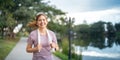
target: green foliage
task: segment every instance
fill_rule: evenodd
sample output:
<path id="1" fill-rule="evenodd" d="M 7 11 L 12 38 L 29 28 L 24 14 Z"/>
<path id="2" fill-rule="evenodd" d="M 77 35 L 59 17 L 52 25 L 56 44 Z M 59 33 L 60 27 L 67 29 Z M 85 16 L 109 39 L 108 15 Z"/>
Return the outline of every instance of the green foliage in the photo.
<path id="1" fill-rule="evenodd" d="M 53 15 L 54 17 L 58 15 L 61 15 L 66 14 L 64 12 L 60 10 L 53 6 L 48 5 L 47 1 L 46 3 L 41 0 L 4 0 L 6 1 L 0 0 L 0 5 L 1 3 L 0 8 L 0 9 L 3 15 L 4 15 L 5 11 L 5 10 L 9 12 L 12 12 L 10 13 L 14 15 L 13 18 L 13 19 L 20 20 L 22 21 L 19 21 L 19 22 L 27 20 L 29 20 L 33 19 L 33 17 L 34 17 L 36 13 L 40 12 L 44 12 L 48 14 L 48 17 L 52 19 Z M 27 23 L 29 21 L 25 22 Z"/>
<path id="2" fill-rule="evenodd" d="M 100 21 L 98 22 L 97 22 L 91 25 L 90 28 L 90 33 L 92 37 L 93 35 L 95 39 L 96 38 L 99 36 L 100 37 L 104 36 L 105 29 L 104 28 L 104 24 L 105 22 Z"/>
<path id="3" fill-rule="evenodd" d="M 15 20 L 13 18 L 12 14 L 8 12 L 6 12 L 5 16 L 1 15 L 0 18 L 1 16 L 0 21 L 0 26 L 3 27 L 3 26 L 5 27 L 9 26 L 7 27 L 11 27 L 15 24 Z"/>
<path id="4" fill-rule="evenodd" d="M 11 38 L 7 39 L 9 38 L 1 39 L 0 40 L 0 54 L 1 52 L 0 56 L 0 60 L 5 60 L 5 58 L 9 53 L 16 44 L 18 42 L 19 38 L 18 36 L 16 39 L 9 39 Z"/>
<path id="5" fill-rule="evenodd" d="M 48 25 L 48 28 L 51 29 L 51 30 L 59 33 L 62 34 L 66 33 L 66 26 L 65 25 L 61 25 L 58 23 L 56 23 L 52 21 L 50 21 Z"/>
<path id="6" fill-rule="evenodd" d="M 116 23 L 115 26 L 116 31 L 120 31 L 120 23 Z"/>
<path id="7" fill-rule="evenodd" d="M 120 32 L 116 32 L 116 37 L 119 38 L 120 38 Z"/>
<path id="8" fill-rule="evenodd" d="M 66 55 L 68 55 L 68 50 L 69 48 L 68 43 L 68 39 L 66 38 L 65 37 L 62 41 L 62 47 L 63 51 L 62 52 Z"/>
<path id="9" fill-rule="evenodd" d="M 16 22 L 13 17 L 11 13 L 7 13 L 6 16 L 6 25 L 9 27 L 13 27 L 14 26 Z M 8 22 L 9 22 L 9 23 L 8 24 Z"/>
<path id="10" fill-rule="evenodd" d="M 6 25 L 6 21 L 5 20 L 4 22 L 5 18 L 4 16 L 0 16 L 0 27 L 8 26 Z"/>
<path id="11" fill-rule="evenodd" d="M 1 26 L 0 30 L 0 34 L 1 32 L 3 36 L 4 31 L 3 30 L 4 28 L 8 28 L 10 27 L 12 31 L 15 26 L 16 25 L 20 23 L 24 24 L 23 25 L 23 27 L 26 27 L 26 24 L 32 20 L 35 20 L 35 17 L 38 12 L 43 12 L 47 14 L 49 19 L 51 19 L 51 21 L 55 21 L 57 16 L 63 15 L 66 13 L 62 11 L 61 10 L 56 8 L 56 7 L 48 5 L 48 2 L 43 2 L 43 0 L 0 0 L 0 13 L 1 11 L 0 18 L 0 28 Z M 59 23 L 57 21 L 55 22 L 51 24 L 50 25 L 50 29 L 54 30 L 55 31 L 58 32 L 64 31 L 61 29 L 57 27 L 62 26 L 55 23 Z M 56 28 L 55 30 L 54 29 L 55 28 Z M 56 25 L 53 25 L 54 24 Z"/>
<path id="12" fill-rule="evenodd" d="M 107 25 L 107 33 L 108 37 L 114 37 L 115 35 L 115 29 L 112 23 L 110 22 L 108 22 Z"/>
<path id="13" fill-rule="evenodd" d="M 82 54 L 78 55 L 74 53 L 72 54 L 72 58 L 75 58 L 71 60 L 82 60 L 82 55 L 80 55 Z"/>
<path id="14" fill-rule="evenodd" d="M 89 45 L 90 41 L 88 40 L 76 40 L 75 39 L 74 44 L 79 46 L 80 45 L 82 47 L 87 47 Z"/>
<path id="15" fill-rule="evenodd" d="M 90 34 L 90 26 L 86 24 L 80 24 L 82 25 L 75 26 L 75 30 L 79 36 L 77 37 L 81 38 L 85 38 L 85 40 L 87 36 L 87 39 Z"/>
<path id="16" fill-rule="evenodd" d="M 55 52 L 54 54 L 62 60 L 68 60 L 68 56 L 60 52 Z"/>
<path id="17" fill-rule="evenodd" d="M 21 7 L 14 12 L 14 16 L 16 20 L 20 23 L 20 22 L 25 24 L 33 18 L 34 14 L 33 15 L 33 10 L 31 10 L 27 9 L 24 5 L 23 7 Z"/>
<path id="18" fill-rule="evenodd" d="M 15 5 L 13 0 L 0 0 L 0 10 L 9 9 L 9 10 L 12 9 L 13 6 Z"/>
<path id="19" fill-rule="evenodd" d="M 63 53 L 56 51 L 58 52 L 54 52 L 53 54 L 60 58 L 62 60 L 68 60 L 68 56 Z M 82 60 L 82 55 L 80 55 L 72 54 L 72 59 L 70 60 Z"/>

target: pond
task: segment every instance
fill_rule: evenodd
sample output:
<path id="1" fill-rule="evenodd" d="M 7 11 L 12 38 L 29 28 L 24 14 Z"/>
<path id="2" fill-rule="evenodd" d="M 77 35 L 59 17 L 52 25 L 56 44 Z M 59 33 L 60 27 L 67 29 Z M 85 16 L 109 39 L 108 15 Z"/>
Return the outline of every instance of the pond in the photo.
<path id="1" fill-rule="evenodd" d="M 99 42 L 98 41 L 95 42 L 95 41 L 92 41 L 92 40 L 89 41 L 89 44 L 88 44 L 88 41 L 87 42 L 86 41 L 81 43 L 83 43 L 82 45 L 75 45 L 75 53 L 79 55 L 79 54 L 82 54 L 82 60 L 120 60 L 120 44 L 119 44 L 119 41 L 120 41 L 119 39 L 113 39 L 113 38 L 112 39 L 105 38 L 103 41 L 100 40 Z M 87 43 L 88 45 L 83 45 L 83 44 L 86 44 Z M 81 42 L 81 41 L 80 41 Z M 102 44 L 101 43 L 102 43 Z M 79 60 L 79 59 L 78 60 Z"/>

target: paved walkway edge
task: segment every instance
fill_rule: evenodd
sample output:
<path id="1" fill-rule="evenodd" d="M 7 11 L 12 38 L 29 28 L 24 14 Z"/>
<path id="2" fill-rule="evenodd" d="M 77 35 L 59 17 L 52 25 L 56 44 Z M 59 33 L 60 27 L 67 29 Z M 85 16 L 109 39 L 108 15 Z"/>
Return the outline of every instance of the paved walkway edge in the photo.
<path id="1" fill-rule="evenodd" d="M 6 60 L 32 60 L 32 53 L 27 53 L 26 51 L 27 37 L 22 37 L 13 49 L 8 55 L 5 59 Z M 53 55 L 53 60 L 61 60 L 59 58 Z"/>

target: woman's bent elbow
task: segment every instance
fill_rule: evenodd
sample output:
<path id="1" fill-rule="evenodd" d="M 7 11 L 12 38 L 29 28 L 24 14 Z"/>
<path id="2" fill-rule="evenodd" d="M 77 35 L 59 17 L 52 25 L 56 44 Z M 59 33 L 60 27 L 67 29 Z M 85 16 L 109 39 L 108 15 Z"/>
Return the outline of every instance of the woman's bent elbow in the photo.
<path id="1" fill-rule="evenodd" d="M 29 49 L 26 49 L 27 54 L 28 53 L 32 53 L 33 52 L 29 51 Z"/>

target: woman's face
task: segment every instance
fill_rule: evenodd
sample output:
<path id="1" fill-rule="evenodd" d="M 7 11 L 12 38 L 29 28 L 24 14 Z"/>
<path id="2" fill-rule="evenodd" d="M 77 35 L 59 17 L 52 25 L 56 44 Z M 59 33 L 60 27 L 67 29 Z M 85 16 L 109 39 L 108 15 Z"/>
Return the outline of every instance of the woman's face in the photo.
<path id="1" fill-rule="evenodd" d="M 46 28 L 46 27 L 48 23 L 48 22 L 45 16 L 41 15 L 40 17 L 39 15 L 37 22 L 37 26 L 40 28 Z"/>

